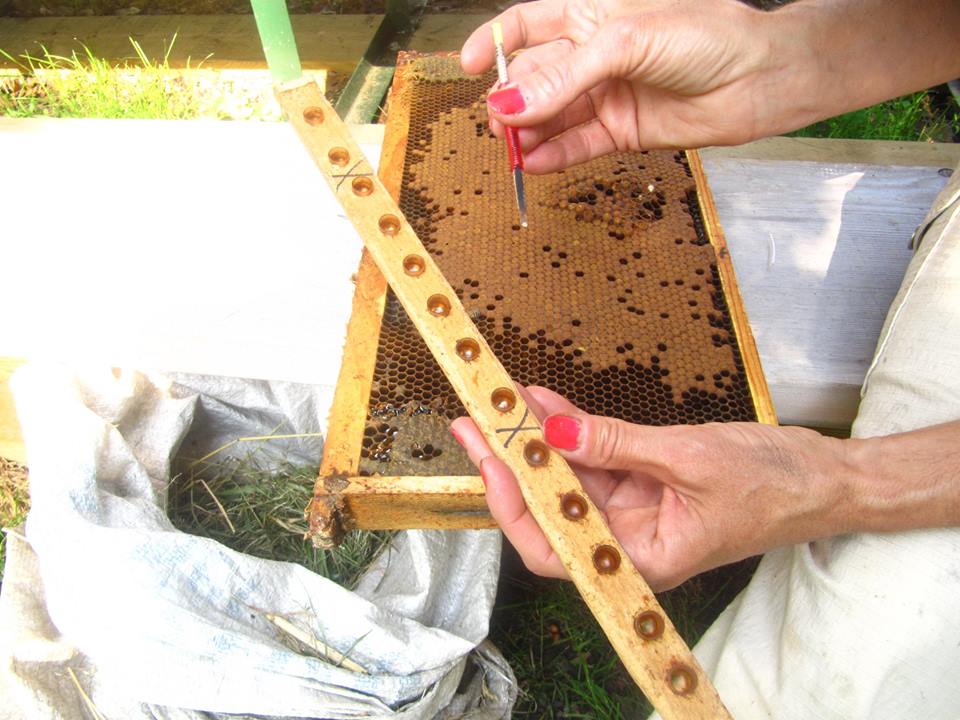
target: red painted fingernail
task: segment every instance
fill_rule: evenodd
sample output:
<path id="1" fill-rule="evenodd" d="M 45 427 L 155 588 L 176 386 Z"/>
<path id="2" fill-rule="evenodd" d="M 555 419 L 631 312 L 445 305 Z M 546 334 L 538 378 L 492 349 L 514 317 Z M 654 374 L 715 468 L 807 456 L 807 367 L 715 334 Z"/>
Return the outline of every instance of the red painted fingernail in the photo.
<path id="1" fill-rule="evenodd" d="M 556 448 L 566 450 L 574 450 L 579 446 L 580 426 L 579 420 L 565 415 L 554 415 L 547 418 L 544 423 L 544 437 L 549 444 Z"/>
<path id="2" fill-rule="evenodd" d="M 496 90 L 489 94 L 487 100 L 491 108 L 496 112 L 502 114 L 514 114 L 523 111 L 526 107 L 524 99 L 518 88 L 514 87 L 507 87 Z"/>
<path id="3" fill-rule="evenodd" d="M 449 427 L 450 431 L 453 436 L 461 446 L 462 447 L 464 447 L 464 443 L 462 439 L 453 427 Z"/>

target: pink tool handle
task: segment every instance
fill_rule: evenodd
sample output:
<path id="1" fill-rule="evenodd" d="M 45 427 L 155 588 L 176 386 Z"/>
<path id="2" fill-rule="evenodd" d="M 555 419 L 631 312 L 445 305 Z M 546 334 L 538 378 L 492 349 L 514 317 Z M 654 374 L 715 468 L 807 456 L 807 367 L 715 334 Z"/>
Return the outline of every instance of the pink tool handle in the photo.
<path id="1" fill-rule="evenodd" d="M 506 126 L 505 133 L 511 170 L 520 169 L 524 169 L 524 162 L 519 140 L 518 129 L 514 127 Z"/>

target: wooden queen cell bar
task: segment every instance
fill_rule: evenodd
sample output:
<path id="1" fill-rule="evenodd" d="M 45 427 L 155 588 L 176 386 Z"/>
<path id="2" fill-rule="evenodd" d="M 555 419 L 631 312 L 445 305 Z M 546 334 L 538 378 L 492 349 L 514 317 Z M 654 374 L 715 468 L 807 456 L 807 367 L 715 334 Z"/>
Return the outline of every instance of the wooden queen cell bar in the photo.
<path id="1" fill-rule="evenodd" d="M 443 441 L 449 416 L 465 408 L 517 477 L 527 505 L 636 682 L 665 717 L 727 717 L 726 710 L 690 652 L 567 465 L 542 441 L 542 429 L 512 385 L 538 369 L 575 399 L 594 401 L 593 409 L 628 408 L 632 420 L 656 422 L 773 418 L 742 310 L 732 310 L 723 292 L 733 287 L 728 258 L 716 238 L 705 237 L 704 204 L 692 182 L 700 168 L 685 154 L 616 157 L 555 176 L 530 187 L 530 225 L 543 233 L 526 235 L 501 209 L 513 199 L 498 173 L 482 113 L 482 96 L 489 79 L 471 80 L 458 75 L 453 57 L 405 57 L 393 89 L 382 184 L 314 83 L 300 81 L 279 88 L 280 102 L 367 246 L 318 487 L 310 509 L 311 527 L 323 543 L 356 521 L 350 486 L 371 481 L 402 515 L 373 521 L 374 526 L 483 526 L 479 496 L 466 475 L 441 475 L 433 509 L 418 513 L 417 475 L 376 476 L 362 461 L 388 464 L 405 441 L 411 462 L 462 463 Z M 452 387 L 452 394 L 438 383 L 424 351 L 429 350 Z M 673 203 L 679 172 L 688 179 L 685 194 Z M 369 264 L 371 256 L 392 290 L 391 294 Z M 562 282 L 539 284 L 550 268 Z M 513 367 L 512 377 L 497 358 L 498 350 Z M 673 255 L 692 255 L 694 262 L 673 263 Z M 459 241 L 464 252 L 457 261 L 450 249 Z M 680 232 L 683 211 L 693 232 Z M 639 318 L 634 324 L 620 322 L 624 313 Z M 458 493 L 473 502 L 457 505 Z M 359 448 L 361 458 L 342 454 Z M 619 272 L 606 268 L 612 256 Z M 416 363 L 402 359 L 412 349 Z M 387 192 L 399 194 L 400 208 Z"/>

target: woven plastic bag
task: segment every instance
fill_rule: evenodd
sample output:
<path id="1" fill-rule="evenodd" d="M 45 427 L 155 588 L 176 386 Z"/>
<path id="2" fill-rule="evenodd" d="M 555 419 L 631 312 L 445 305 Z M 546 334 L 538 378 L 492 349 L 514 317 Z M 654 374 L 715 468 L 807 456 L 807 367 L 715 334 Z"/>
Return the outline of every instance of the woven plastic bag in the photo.
<path id="1" fill-rule="evenodd" d="M 106 718 L 209 718 L 221 712 L 262 717 L 380 718 L 507 718 L 516 696 L 516 681 L 499 651 L 485 642 L 499 568 L 500 534 L 489 531 L 414 531 L 398 533 L 352 592 L 295 564 L 258 559 L 174 529 L 164 509 L 172 459 L 185 442 L 194 458 L 246 435 L 317 433 L 324 388 L 201 376 L 160 376 L 105 370 L 76 373 L 57 367 L 26 366 L 17 372 L 12 384 L 29 457 L 32 506 L 23 533 L 11 531 L 0 609 L 0 694 L 7 698 L 0 716 L 81 718 L 94 707 Z M 264 443 L 259 459 L 316 464 L 321 450 L 318 437 Z M 272 618 L 279 618 L 356 663 L 365 673 L 295 649 Z"/>

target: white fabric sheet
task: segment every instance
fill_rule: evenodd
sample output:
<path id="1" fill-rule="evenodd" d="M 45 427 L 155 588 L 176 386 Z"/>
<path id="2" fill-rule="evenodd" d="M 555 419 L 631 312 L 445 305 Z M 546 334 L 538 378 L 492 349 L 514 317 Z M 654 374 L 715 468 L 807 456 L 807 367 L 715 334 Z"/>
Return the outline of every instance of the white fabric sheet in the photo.
<path id="1" fill-rule="evenodd" d="M 764 557 L 751 583 L 712 626 L 695 650 L 733 716 L 739 720 L 759 718 L 854 720 L 954 719 L 960 714 L 960 538 L 960 527 L 899 533 L 850 535 L 773 551 Z M 853 431 L 854 437 L 880 436 L 960 419 L 960 201 L 956 201 L 927 231 L 887 317 Z M 927 218 L 932 219 L 960 189 L 960 175 L 958 171 Z"/>
<path id="2" fill-rule="evenodd" d="M 184 442 L 195 458 L 241 436 L 318 432 L 318 395 L 310 386 L 189 376 L 167 377 L 104 370 L 73 374 L 58 367 L 25 366 L 12 382 L 29 455 L 32 504 L 24 535 L 12 533 L 0 605 L 0 693 L 7 699 L 0 708 L 2 718 L 86 718 L 69 666 L 102 714 L 111 718 L 208 718 L 210 713 L 239 713 L 263 716 L 346 718 L 428 718 L 454 712 L 458 716 L 489 719 L 509 717 L 517 686 L 508 665 L 493 647 L 484 643 L 498 577 L 500 536 L 494 531 L 400 533 L 351 592 L 295 564 L 258 559 L 174 529 L 164 510 L 171 459 Z M 370 671 L 364 675 L 288 649 L 264 613 L 284 616 Z M 318 462 L 320 447 L 317 438 L 260 444 L 259 461 Z"/>

